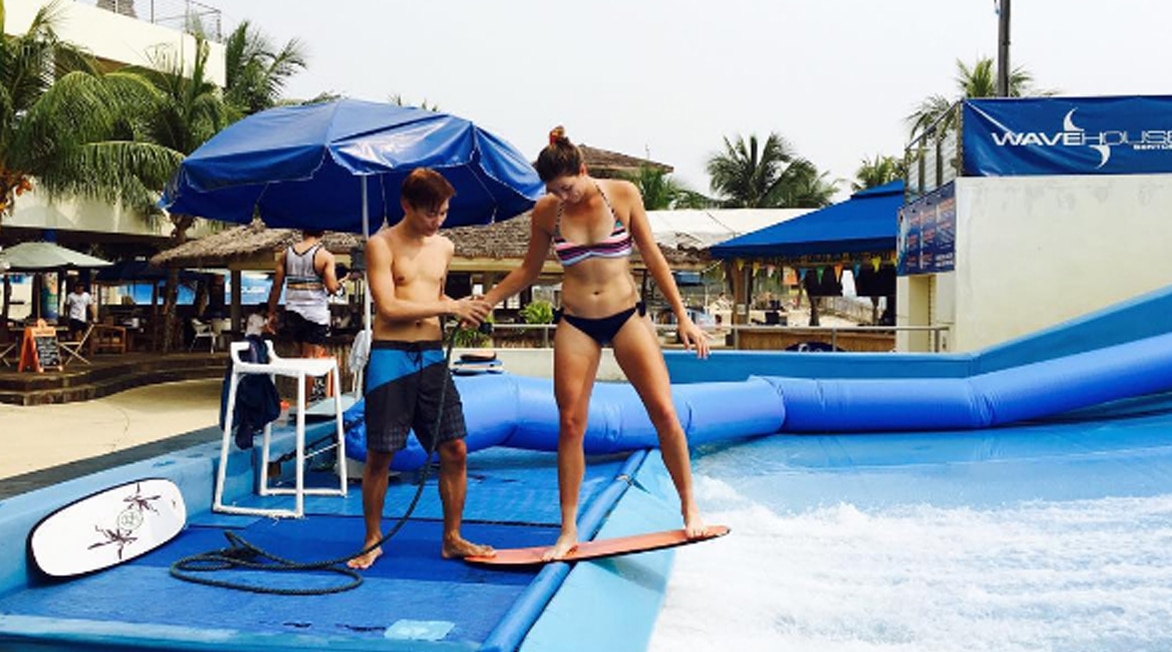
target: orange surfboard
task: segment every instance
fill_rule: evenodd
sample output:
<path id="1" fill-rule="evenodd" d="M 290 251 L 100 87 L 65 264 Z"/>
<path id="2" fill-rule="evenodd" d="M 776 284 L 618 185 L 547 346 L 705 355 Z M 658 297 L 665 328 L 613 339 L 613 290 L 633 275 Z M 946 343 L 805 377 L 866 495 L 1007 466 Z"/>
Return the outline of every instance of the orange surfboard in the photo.
<path id="1" fill-rule="evenodd" d="M 631 554 L 668 548 L 701 542 L 724 536 L 731 531 L 729 527 L 721 525 L 708 526 L 708 535 L 697 539 L 688 539 L 683 529 L 665 531 L 579 543 L 576 549 L 559 561 L 572 562 Z M 513 566 L 536 565 L 547 563 L 541 556 L 553 546 L 539 546 L 535 547 L 496 550 L 495 557 L 475 556 L 465 557 L 464 561 L 475 564 Z"/>

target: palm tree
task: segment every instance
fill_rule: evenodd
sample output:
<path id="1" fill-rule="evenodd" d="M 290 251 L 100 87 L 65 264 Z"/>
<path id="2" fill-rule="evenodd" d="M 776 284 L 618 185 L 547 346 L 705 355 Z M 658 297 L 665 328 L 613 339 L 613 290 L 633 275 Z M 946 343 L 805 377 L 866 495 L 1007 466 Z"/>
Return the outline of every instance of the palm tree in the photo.
<path id="1" fill-rule="evenodd" d="M 643 197 L 643 209 L 651 211 L 659 211 L 680 208 L 680 204 L 689 198 L 689 191 L 665 171 L 645 165 L 640 165 L 639 170 L 630 175 L 626 175 L 628 181 L 634 184 Z"/>
<path id="2" fill-rule="evenodd" d="M 864 158 L 860 167 L 855 171 L 856 179 L 851 185 L 853 192 L 881 186 L 906 177 L 906 172 L 903 160 L 892 156 L 877 155 L 871 160 Z"/>
<path id="3" fill-rule="evenodd" d="M 86 197 L 120 205 L 147 215 L 156 213 L 157 188 L 161 188 L 181 160 L 181 155 L 167 148 L 137 140 L 136 134 L 155 93 L 141 77 L 123 72 L 103 73 L 87 53 L 60 39 L 54 29 L 63 9 L 56 2 L 40 8 L 24 35 L 4 35 L 5 5 L 0 1 L 0 218 L 12 211 L 19 196 L 36 185 L 40 193 Z"/>
<path id="4" fill-rule="evenodd" d="M 102 73 L 87 53 L 59 39 L 54 28 L 62 9 L 56 2 L 39 10 L 25 35 L 0 37 L 0 215 L 13 209 L 17 196 L 35 184 L 45 193 L 85 196 L 145 211 L 154 211 L 154 188 L 160 188 L 180 158 L 173 152 L 148 144 L 134 142 L 134 132 L 153 91 L 140 77 L 122 72 Z M 0 0 L 0 22 L 5 14 Z"/>
<path id="5" fill-rule="evenodd" d="M 679 196 L 676 200 L 673 206 L 674 209 L 695 209 L 718 208 L 722 203 L 699 192 L 684 188 Z"/>
<path id="6" fill-rule="evenodd" d="M 290 39 L 280 50 L 276 50 L 269 38 L 251 25 L 249 21 L 243 21 L 229 36 L 225 44 L 225 58 L 226 76 L 224 101 L 240 114 L 249 115 L 277 105 L 281 102 L 284 86 L 291 77 L 307 67 L 307 59 L 302 43 L 297 39 Z"/>
<path id="7" fill-rule="evenodd" d="M 747 141 L 739 136 L 735 143 L 724 137 L 724 151 L 709 158 L 706 166 L 712 190 L 723 198 L 724 206 L 731 207 L 765 208 L 782 206 L 783 185 L 793 182 L 793 174 L 786 175 L 797 157 L 791 145 L 781 135 L 770 133 L 763 146 L 759 146 L 757 135 L 750 135 Z"/>
<path id="8" fill-rule="evenodd" d="M 25 117 L 30 109 L 52 85 L 59 71 L 60 53 L 69 52 L 76 63 L 84 58 L 84 54 L 59 40 L 53 28 L 60 10 L 57 6 L 43 7 L 35 16 L 27 32 L 18 36 L 10 36 L 3 31 L 5 12 L 0 0 L 0 217 L 12 211 L 17 196 L 32 188 L 32 178 L 36 172 L 29 164 L 24 144 L 29 141 Z"/>
<path id="9" fill-rule="evenodd" d="M 191 153 L 229 123 L 236 112 L 225 102 L 220 88 L 207 78 L 208 42 L 196 33 L 195 59 L 189 73 L 185 74 L 186 65 L 181 56 L 166 47 L 155 51 L 150 55 L 151 66 L 129 68 L 128 72 L 148 80 L 156 92 L 154 105 L 144 114 L 141 137 L 179 155 L 167 179 L 177 170 L 183 156 Z M 174 306 L 177 300 L 178 270 L 170 270 L 163 304 L 167 318 L 162 340 L 164 352 L 173 347 L 176 331 Z M 170 213 L 173 247 L 186 242 L 188 232 L 195 224 L 195 216 Z"/>
<path id="10" fill-rule="evenodd" d="M 157 90 L 155 103 L 146 116 L 145 133 L 140 135 L 151 141 L 186 155 L 192 152 L 231 121 L 230 110 L 219 87 L 207 77 L 208 43 L 202 36 L 196 35 L 195 59 L 188 74 L 183 74 L 186 66 L 182 56 L 169 48 L 160 48 L 149 54 L 150 66 L 123 69 L 147 80 Z"/>
<path id="11" fill-rule="evenodd" d="M 957 73 L 954 79 L 960 97 L 952 99 L 940 94 L 929 96 L 905 119 L 910 129 L 910 135 L 913 139 L 942 118 L 946 129 L 951 124 L 955 117 L 944 117 L 952 106 L 960 99 L 992 97 L 996 96 L 996 78 L 993 58 L 981 57 L 971 68 L 959 59 L 956 60 Z M 1030 95 L 1052 95 L 1053 91 L 1040 90 L 1033 87 L 1034 76 L 1023 67 L 1019 66 L 1012 70 L 1009 77 L 1009 97 L 1022 97 Z"/>
<path id="12" fill-rule="evenodd" d="M 819 172 L 812 163 L 804 159 L 798 159 L 787 168 L 785 176 L 787 181 L 781 186 L 779 206 L 793 208 L 820 208 L 830 205 L 837 190 L 838 181 L 829 181 L 827 172 Z"/>

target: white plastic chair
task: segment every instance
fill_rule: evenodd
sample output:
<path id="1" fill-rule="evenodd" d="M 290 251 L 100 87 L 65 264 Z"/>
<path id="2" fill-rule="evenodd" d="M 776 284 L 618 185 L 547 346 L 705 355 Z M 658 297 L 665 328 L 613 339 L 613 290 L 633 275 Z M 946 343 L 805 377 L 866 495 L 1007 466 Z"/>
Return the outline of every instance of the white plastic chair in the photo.
<path id="1" fill-rule="evenodd" d="M 304 487 L 305 456 L 305 438 L 306 378 L 332 374 L 335 387 L 340 387 L 340 375 L 336 359 L 332 357 L 320 358 L 282 358 L 277 356 L 271 341 L 267 341 L 269 364 L 260 364 L 243 361 L 242 355 L 249 350 L 249 342 L 232 342 L 229 348 L 232 364 L 221 451 L 214 494 L 212 510 L 226 513 L 299 518 L 304 515 L 304 496 L 308 494 L 346 496 L 347 492 L 347 473 L 345 461 L 345 443 L 340 392 L 334 394 L 338 466 L 339 489 Z M 254 508 L 223 504 L 223 492 L 230 446 L 233 440 L 233 417 L 238 386 L 241 378 L 249 373 L 297 378 L 296 429 L 295 445 L 296 449 L 295 483 L 293 489 L 268 486 L 268 466 L 269 465 L 272 424 L 265 424 L 261 449 L 260 478 L 258 493 L 262 495 L 295 495 L 295 505 L 292 510 L 280 508 Z"/>
<path id="2" fill-rule="evenodd" d="M 194 332 L 194 336 L 188 350 L 193 351 L 200 339 L 207 339 L 209 342 L 209 353 L 213 353 L 215 349 L 215 343 L 218 335 L 214 333 L 212 325 L 192 317 L 191 322 Z"/>

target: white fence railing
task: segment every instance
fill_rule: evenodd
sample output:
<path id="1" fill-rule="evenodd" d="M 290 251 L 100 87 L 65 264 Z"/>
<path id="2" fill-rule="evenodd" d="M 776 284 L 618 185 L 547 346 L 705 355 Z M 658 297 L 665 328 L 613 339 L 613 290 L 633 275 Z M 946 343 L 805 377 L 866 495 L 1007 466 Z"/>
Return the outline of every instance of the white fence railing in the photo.
<path id="1" fill-rule="evenodd" d="M 75 0 L 82 3 L 169 28 L 188 33 L 200 33 L 212 41 L 219 42 L 223 41 L 223 30 L 222 13 L 218 8 L 193 0 Z"/>
<path id="2" fill-rule="evenodd" d="M 742 333 L 772 333 L 783 332 L 788 329 L 806 334 L 824 334 L 828 336 L 832 347 L 838 348 L 838 335 L 850 333 L 871 333 L 924 332 L 929 333 L 930 343 L 929 349 L 933 352 L 941 352 L 941 335 L 946 334 L 950 327 L 925 325 L 917 326 L 770 326 L 744 325 L 732 325 L 714 329 L 705 329 L 711 338 L 719 338 L 731 333 L 731 347 L 740 349 L 740 337 Z M 540 346 L 547 348 L 552 345 L 552 334 L 557 324 L 494 324 L 493 331 L 506 333 L 524 331 L 533 333 L 541 331 Z M 676 332 L 675 325 L 657 325 L 656 328 L 660 335 L 670 340 L 674 340 Z"/>

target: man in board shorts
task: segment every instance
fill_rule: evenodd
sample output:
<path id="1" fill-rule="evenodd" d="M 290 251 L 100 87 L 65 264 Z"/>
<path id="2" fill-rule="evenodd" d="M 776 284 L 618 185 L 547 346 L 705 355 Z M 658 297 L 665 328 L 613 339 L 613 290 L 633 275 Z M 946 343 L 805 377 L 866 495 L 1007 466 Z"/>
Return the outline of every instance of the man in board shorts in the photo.
<path id="1" fill-rule="evenodd" d="M 480 323 L 489 315 L 489 306 L 480 298 L 453 299 L 444 295 L 444 284 L 454 249 L 452 242 L 439 233 L 455 189 L 436 171 L 421 167 L 409 174 L 402 184 L 401 203 L 405 214 L 402 220 L 372 236 L 365 248 L 370 290 L 375 307 L 372 344 L 366 373 L 365 406 L 367 453 L 362 482 L 365 529 L 364 550 L 382 539 L 381 523 L 390 466 L 394 453 L 405 447 L 409 430 L 413 430 L 426 450 L 436 450 L 440 459 L 439 484 L 444 520 L 442 555 L 447 558 L 494 554 L 492 548 L 466 541 L 460 532 L 466 489 L 466 467 L 465 424 L 461 401 L 445 361 L 441 317 L 450 315 L 469 323 Z M 382 553 L 381 546 L 348 562 L 350 568 L 369 568 Z"/>

